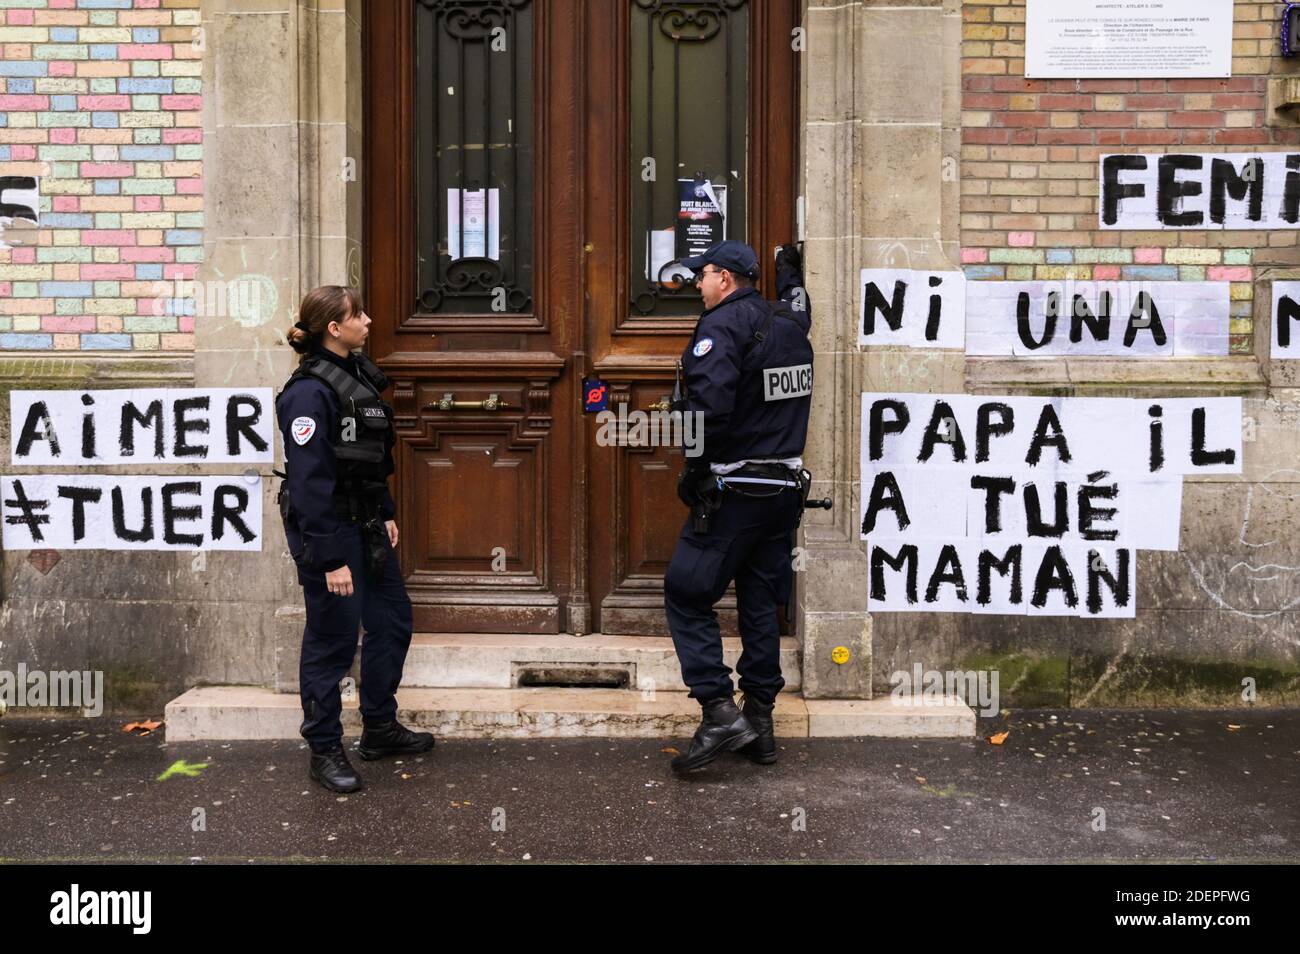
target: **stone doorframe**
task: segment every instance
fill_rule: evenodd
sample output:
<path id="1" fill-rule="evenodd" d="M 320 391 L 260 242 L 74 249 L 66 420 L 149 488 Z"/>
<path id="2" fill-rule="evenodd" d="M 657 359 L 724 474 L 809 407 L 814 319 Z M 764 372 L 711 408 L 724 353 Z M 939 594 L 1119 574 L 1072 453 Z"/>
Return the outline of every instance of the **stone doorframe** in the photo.
<path id="1" fill-rule="evenodd" d="M 857 349 L 859 269 L 866 267 L 959 268 L 961 4 L 956 0 L 809 0 L 805 10 L 806 47 L 802 64 L 803 176 L 804 188 L 806 279 L 812 304 L 816 383 L 805 463 L 814 476 L 813 496 L 834 498 L 834 510 L 808 512 L 801 535 L 804 571 L 797 573 L 797 619 L 803 647 L 803 692 L 806 698 L 870 698 L 872 686 L 872 623 L 867 611 L 867 560 L 859 535 L 858 466 L 861 392 L 866 391 L 964 391 L 964 355 L 957 351 Z M 830 657 L 836 646 L 849 649 L 848 661 L 837 663 Z"/>

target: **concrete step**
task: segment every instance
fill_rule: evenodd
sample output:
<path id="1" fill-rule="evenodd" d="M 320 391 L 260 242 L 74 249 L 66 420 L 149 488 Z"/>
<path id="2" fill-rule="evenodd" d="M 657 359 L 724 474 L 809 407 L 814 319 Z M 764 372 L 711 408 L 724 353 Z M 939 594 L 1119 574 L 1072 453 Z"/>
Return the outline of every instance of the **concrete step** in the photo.
<path id="1" fill-rule="evenodd" d="M 699 722 L 700 707 L 683 692 L 537 688 L 523 689 L 405 688 L 398 691 L 399 719 L 406 725 L 432 731 L 440 738 L 690 738 Z M 942 705 L 901 704 L 888 696 L 872 700 L 805 700 L 799 693 L 783 693 L 775 710 L 777 735 L 788 738 L 815 737 L 973 738 L 976 714 L 956 699 Z M 166 741 L 171 742 L 202 740 L 297 739 L 302 715 L 298 696 L 257 687 L 230 686 L 193 688 L 166 705 Z M 355 699 L 344 703 L 344 734 L 360 735 L 360 716 Z"/>
<path id="2" fill-rule="evenodd" d="M 569 684 L 614 676 L 622 677 L 629 690 L 686 691 L 671 637 L 594 635 L 584 636 L 559 635 L 415 634 L 403 669 L 402 687 L 447 688 L 515 688 L 538 676 L 552 683 Z M 787 691 L 797 691 L 802 685 L 798 642 L 792 638 L 781 639 L 781 665 Z M 739 637 L 723 638 L 724 661 L 734 670 L 742 646 Z"/>

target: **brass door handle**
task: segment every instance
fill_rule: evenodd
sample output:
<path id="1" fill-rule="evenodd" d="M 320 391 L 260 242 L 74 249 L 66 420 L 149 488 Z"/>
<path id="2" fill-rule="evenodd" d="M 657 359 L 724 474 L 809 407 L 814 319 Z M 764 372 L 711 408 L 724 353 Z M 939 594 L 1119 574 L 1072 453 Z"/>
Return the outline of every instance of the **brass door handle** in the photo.
<path id="1" fill-rule="evenodd" d="M 509 404 L 501 400 L 498 392 L 492 392 L 487 398 L 480 401 L 455 401 L 453 392 L 445 392 L 441 399 L 431 407 L 440 411 L 463 410 L 472 410 L 495 411 L 508 408 Z"/>

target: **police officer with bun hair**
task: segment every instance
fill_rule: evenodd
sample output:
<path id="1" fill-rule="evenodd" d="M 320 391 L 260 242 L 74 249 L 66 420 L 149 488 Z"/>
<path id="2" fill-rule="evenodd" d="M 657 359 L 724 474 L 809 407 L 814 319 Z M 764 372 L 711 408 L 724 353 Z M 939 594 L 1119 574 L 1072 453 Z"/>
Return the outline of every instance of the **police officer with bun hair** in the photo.
<path id="1" fill-rule="evenodd" d="M 342 747 L 340 685 L 355 657 L 359 623 L 364 625 L 359 696 L 364 728 L 358 751 L 363 759 L 428 751 L 434 744 L 432 733 L 411 731 L 396 721 L 396 694 L 412 635 L 412 608 L 398 563 L 396 509 L 386 480 L 393 471 L 393 409 L 380 397 L 388 382 L 382 371 L 358 350 L 368 338 L 370 320 L 355 289 L 324 285 L 304 297 L 296 324 L 286 333 L 289 345 L 303 357 L 276 400 L 276 412 L 285 450 L 285 467 L 279 500 L 288 544 L 304 593 L 306 617 L 300 664 L 300 692 L 304 715 L 300 731 L 311 748 L 310 777 L 332 792 L 353 792 L 364 786 Z"/>
<path id="2" fill-rule="evenodd" d="M 704 712 L 688 751 L 672 760 L 673 771 L 684 772 L 707 764 L 726 751 L 738 751 L 760 765 L 777 761 L 772 712 L 782 686 L 778 607 L 788 602 L 792 585 L 791 540 L 803 510 L 811 478 L 801 465 L 811 404 L 813 351 L 807 337 L 811 323 L 798 252 L 791 246 L 782 247 L 776 258 L 778 302 L 766 301 L 754 286 L 760 269 L 752 247 L 729 239 L 682 263 L 694 273 L 705 307 L 681 361 L 685 395 L 675 395 L 674 408 L 703 416 L 702 455 L 690 458 L 678 484 L 678 495 L 691 510 L 665 574 L 665 608 L 683 677 Z M 734 703 L 731 670 L 726 666 L 714 607 L 734 578 L 743 651 L 737 666 L 744 703 L 743 711 Z"/>

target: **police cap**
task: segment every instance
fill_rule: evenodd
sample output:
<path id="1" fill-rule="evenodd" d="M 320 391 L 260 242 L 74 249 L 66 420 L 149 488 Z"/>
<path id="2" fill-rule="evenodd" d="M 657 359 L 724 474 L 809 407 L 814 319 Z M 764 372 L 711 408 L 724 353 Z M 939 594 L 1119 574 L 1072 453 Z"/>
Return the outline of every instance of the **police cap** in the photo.
<path id="1" fill-rule="evenodd" d="M 757 255 L 749 245 L 736 240 L 725 240 L 711 246 L 701 254 L 683 259 L 680 264 L 697 273 L 709 264 L 754 279 L 759 277 L 759 268 Z"/>

